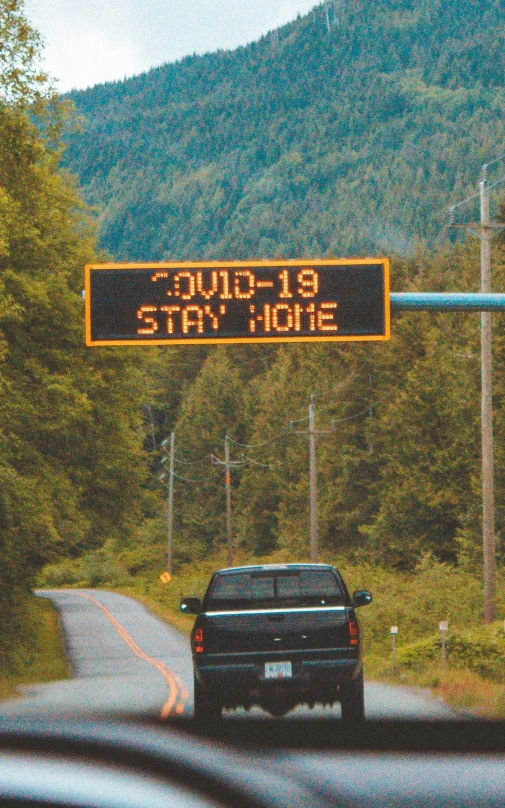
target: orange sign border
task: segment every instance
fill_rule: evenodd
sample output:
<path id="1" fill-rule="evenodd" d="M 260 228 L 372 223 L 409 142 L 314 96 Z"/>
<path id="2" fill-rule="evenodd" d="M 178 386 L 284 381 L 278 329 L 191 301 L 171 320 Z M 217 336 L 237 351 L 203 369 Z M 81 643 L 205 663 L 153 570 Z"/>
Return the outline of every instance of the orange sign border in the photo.
<path id="1" fill-rule="evenodd" d="M 267 261 L 234 261 L 164 262 L 93 263 L 85 265 L 85 324 L 86 346 L 91 347 L 138 346 L 224 344 L 244 344 L 314 342 L 388 341 L 391 337 L 390 326 L 390 262 L 388 258 L 379 258 L 372 258 L 271 260 Z M 384 333 L 375 335 L 295 336 L 253 337 L 213 337 L 202 339 L 194 338 L 142 340 L 133 339 L 121 340 L 91 340 L 91 311 L 90 276 L 93 269 L 109 270 L 134 269 L 159 270 L 172 269 L 182 270 L 207 268 L 222 269 L 265 267 L 279 268 L 290 267 L 304 267 L 309 266 L 351 266 L 374 265 L 382 266 L 384 275 Z"/>

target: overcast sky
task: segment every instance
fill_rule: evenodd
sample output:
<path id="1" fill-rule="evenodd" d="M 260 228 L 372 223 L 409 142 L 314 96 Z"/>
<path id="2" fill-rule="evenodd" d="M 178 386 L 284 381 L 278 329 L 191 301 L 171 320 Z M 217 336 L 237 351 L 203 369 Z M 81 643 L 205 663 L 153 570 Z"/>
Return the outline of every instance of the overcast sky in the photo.
<path id="1" fill-rule="evenodd" d="M 45 69 L 53 78 L 58 79 L 58 89 L 64 91 L 74 88 L 83 88 L 104 82 L 138 74 L 150 68 L 195 53 L 200 54 L 219 49 L 230 49 L 257 39 L 263 34 L 306 13 L 322 0 L 25 0 L 26 15 L 31 23 L 42 34 L 45 44 Z"/>

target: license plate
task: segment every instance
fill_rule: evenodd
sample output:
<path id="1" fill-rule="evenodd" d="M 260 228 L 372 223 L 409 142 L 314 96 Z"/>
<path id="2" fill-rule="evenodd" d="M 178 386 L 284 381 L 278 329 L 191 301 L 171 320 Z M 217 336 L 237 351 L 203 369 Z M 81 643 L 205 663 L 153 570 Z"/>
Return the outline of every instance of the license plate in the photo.
<path id="1" fill-rule="evenodd" d="M 283 679 L 292 678 L 292 663 L 288 660 L 283 662 L 279 662 L 265 663 L 265 679 Z"/>

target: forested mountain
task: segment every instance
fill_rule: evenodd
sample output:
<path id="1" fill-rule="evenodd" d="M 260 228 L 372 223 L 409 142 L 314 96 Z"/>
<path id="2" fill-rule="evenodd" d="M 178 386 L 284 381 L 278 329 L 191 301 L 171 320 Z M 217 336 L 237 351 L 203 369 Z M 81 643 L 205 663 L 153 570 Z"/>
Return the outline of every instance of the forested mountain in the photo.
<path id="1" fill-rule="evenodd" d="M 81 118 L 82 129 L 69 135 L 66 164 L 79 177 L 85 196 L 99 211 L 101 244 L 120 260 L 299 257 L 308 255 L 411 254 L 419 242 L 433 245 L 446 239 L 447 206 L 474 192 L 480 165 L 503 151 L 504 125 L 505 6 L 498 0 L 333 0 L 328 26 L 323 6 L 246 47 L 171 63 L 138 77 L 71 94 Z"/>

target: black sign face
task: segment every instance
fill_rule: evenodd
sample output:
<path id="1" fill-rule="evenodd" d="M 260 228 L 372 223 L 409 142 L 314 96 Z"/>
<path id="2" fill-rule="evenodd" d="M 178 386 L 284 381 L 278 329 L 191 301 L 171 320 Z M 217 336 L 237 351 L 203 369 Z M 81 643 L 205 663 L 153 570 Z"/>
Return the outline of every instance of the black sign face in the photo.
<path id="1" fill-rule="evenodd" d="M 100 264 L 86 266 L 86 342 L 89 346 L 112 345 L 138 345 L 312 341 L 386 340 L 390 338 L 389 295 L 389 263 L 387 259 L 328 260 L 249 262 L 145 264 Z"/>

